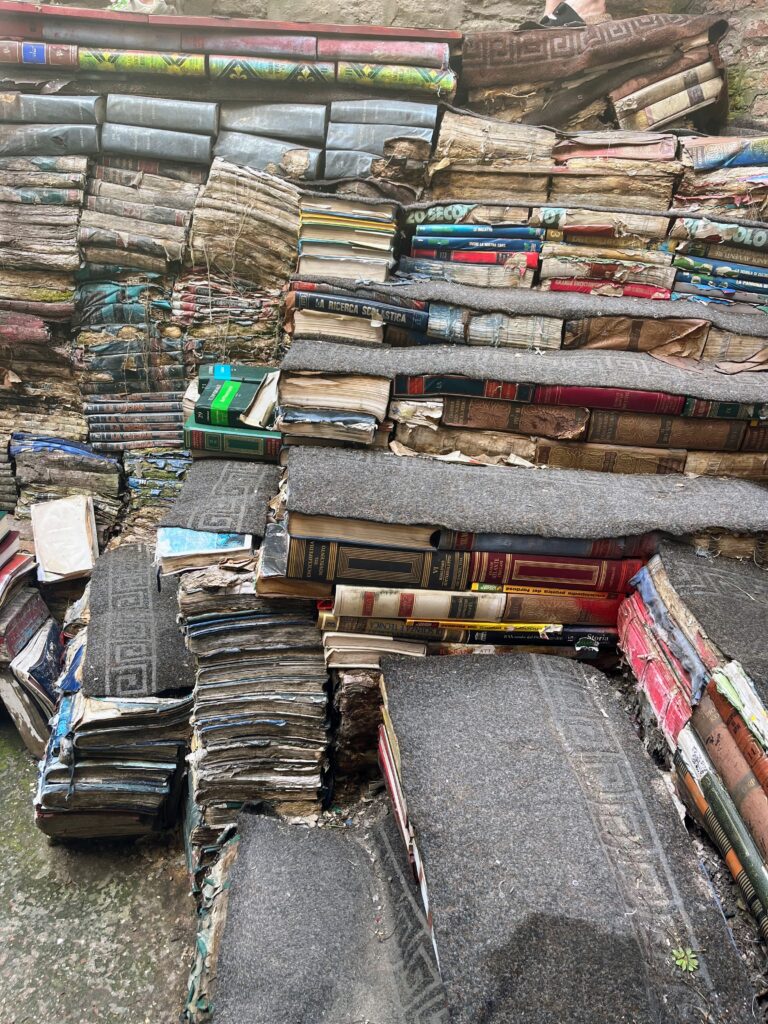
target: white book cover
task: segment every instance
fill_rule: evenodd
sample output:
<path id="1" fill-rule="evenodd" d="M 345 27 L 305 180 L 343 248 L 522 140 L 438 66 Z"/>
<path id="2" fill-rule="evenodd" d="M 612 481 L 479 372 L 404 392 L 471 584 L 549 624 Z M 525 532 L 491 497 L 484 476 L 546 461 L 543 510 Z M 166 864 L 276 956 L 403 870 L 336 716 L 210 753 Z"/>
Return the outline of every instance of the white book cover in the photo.
<path id="1" fill-rule="evenodd" d="M 98 543 L 93 502 L 91 496 L 77 495 L 53 501 L 34 504 L 31 508 L 33 535 L 38 566 L 37 574 L 39 582 L 55 582 L 61 580 L 90 576 L 98 556 Z"/>

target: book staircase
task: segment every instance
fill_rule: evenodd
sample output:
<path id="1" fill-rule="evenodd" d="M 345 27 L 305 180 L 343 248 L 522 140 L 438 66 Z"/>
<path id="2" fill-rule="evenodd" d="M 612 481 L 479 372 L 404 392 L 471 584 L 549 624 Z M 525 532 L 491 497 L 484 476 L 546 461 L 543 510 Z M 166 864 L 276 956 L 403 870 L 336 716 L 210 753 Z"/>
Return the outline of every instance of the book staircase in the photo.
<path id="1" fill-rule="evenodd" d="M 40 831 L 59 840 L 135 839 L 181 825 L 200 926 L 183 1020 L 223 1024 L 374 1020 L 382 1024 L 752 1020 L 753 984 L 682 818 L 728 873 L 756 943 L 768 943 L 768 677 L 763 638 L 768 602 L 768 136 L 729 134 L 726 69 L 718 46 L 729 26 L 715 17 L 655 14 L 569 29 L 462 33 L 80 10 L 1 1 L 0 56 L 8 89 L 0 97 L 0 511 L 0 697 L 41 768 L 33 806 Z"/>

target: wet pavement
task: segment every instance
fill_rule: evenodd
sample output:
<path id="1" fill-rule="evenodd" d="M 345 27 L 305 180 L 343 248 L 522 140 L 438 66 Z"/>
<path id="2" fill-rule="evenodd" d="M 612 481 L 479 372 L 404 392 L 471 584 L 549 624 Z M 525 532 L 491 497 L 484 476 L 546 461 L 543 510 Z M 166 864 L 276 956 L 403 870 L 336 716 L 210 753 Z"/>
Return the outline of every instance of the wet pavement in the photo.
<path id="1" fill-rule="evenodd" d="M 0 708 L 0 1019 L 7 1024 L 176 1024 L 184 998 L 195 933 L 194 905 L 189 889 L 182 847 L 178 836 L 135 842 L 53 845 L 34 827 L 31 801 L 36 777 L 36 763 L 26 752 L 14 728 Z"/>

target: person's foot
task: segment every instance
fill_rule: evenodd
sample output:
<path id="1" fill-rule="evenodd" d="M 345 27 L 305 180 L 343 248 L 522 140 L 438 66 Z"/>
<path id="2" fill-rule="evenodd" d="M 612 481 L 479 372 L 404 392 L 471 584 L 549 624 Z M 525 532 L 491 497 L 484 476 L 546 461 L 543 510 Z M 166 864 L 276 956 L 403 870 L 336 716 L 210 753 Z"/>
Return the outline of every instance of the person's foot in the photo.
<path id="1" fill-rule="evenodd" d="M 537 25 L 541 27 L 554 28 L 579 27 L 609 20 L 605 5 L 605 0 L 570 0 L 566 2 L 562 0 L 546 0 L 544 16 Z"/>

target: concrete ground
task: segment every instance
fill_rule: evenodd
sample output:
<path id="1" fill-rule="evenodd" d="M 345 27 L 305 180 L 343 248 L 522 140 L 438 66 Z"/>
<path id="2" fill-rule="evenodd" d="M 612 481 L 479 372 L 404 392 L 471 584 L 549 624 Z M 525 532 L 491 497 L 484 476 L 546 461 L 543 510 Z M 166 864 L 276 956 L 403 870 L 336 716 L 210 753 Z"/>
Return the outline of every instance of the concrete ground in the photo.
<path id="1" fill-rule="evenodd" d="M 31 801 L 37 768 L 0 707 L 0 1022 L 11 1024 L 176 1024 L 182 1007 L 195 933 L 194 905 L 189 890 L 182 848 L 178 838 L 115 844 L 52 845 L 34 826 Z"/>

